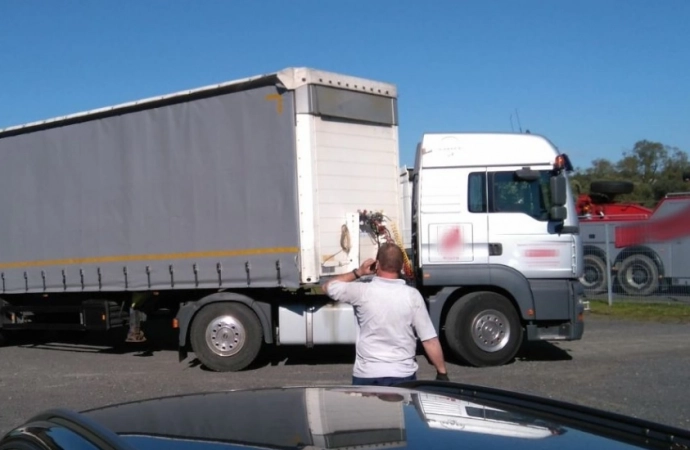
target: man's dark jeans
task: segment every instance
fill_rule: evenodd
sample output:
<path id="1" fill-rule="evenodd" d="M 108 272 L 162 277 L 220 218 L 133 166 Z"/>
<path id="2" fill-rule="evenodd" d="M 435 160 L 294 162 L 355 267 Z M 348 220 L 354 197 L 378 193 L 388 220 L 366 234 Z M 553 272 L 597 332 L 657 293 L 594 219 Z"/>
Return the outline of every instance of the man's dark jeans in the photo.
<path id="1" fill-rule="evenodd" d="M 392 386 L 398 383 L 405 381 L 416 381 L 416 374 L 412 374 L 411 376 L 405 377 L 388 377 L 370 378 L 352 377 L 352 385 L 363 385 L 386 386 Z"/>

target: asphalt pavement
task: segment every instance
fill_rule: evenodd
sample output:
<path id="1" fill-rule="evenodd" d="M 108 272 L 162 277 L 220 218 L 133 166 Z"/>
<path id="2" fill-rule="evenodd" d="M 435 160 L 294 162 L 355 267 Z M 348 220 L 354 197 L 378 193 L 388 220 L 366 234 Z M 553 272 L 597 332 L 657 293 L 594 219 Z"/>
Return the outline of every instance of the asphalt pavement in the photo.
<path id="1" fill-rule="evenodd" d="M 176 350 L 159 345 L 166 336 L 154 333 L 150 342 L 143 344 L 123 344 L 123 334 L 101 338 L 56 339 L 53 335 L 0 348 L 0 435 L 41 410 L 56 407 L 65 407 L 78 410 L 133 400 L 186 393 L 219 390 L 278 386 L 350 384 L 354 347 L 309 349 L 301 348 L 282 348 L 267 352 L 258 364 L 246 371 L 237 373 L 218 373 L 205 370 L 192 357 L 179 363 Z M 501 367 L 477 369 L 454 364 L 449 365 L 450 380 L 518 391 L 581 404 L 690 429 L 690 325 L 629 322 L 588 316 L 584 340 L 575 342 L 541 343 L 526 345 L 515 362 Z M 424 357 L 420 357 L 419 378 L 432 379 L 435 373 Z"/>

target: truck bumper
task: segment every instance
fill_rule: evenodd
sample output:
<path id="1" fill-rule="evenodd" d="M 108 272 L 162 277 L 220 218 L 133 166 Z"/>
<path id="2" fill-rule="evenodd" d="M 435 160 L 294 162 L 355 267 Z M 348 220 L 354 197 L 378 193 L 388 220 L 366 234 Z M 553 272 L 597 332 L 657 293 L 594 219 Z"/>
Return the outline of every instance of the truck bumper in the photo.
<path id="1" fill-rule="evenodd" d="M 580 340 L 584 333 L 584 322 L 577 322 L 573 323 L 565 323 L 557 325 L 545 327 L 532 324 L 526 326 L 527 340 L 532 341 L 540 340 L 544 341 L 563 340 L 563 341 Z"/>

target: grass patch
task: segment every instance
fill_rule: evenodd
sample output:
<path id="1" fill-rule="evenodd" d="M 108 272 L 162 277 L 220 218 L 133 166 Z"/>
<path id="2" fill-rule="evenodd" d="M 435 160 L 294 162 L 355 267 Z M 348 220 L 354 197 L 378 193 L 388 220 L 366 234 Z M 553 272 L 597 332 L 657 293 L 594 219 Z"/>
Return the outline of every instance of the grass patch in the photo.
<path id="1" fill-rule="evenodd" d="M 592 300 L 590 303 L 590 314 L 598 316 L 606 316 L 618 318 L 669 323 L 690 323 L 690 305 L 673 303 L 651 303 L 614 301 L 612 306 L 608 306 L 608 302 L 599 300 Z"/>

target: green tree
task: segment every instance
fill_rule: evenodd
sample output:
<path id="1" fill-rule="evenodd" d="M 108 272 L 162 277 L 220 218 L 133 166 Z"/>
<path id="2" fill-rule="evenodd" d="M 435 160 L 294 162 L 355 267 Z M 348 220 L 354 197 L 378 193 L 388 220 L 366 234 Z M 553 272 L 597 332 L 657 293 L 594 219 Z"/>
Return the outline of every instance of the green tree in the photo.
<path id="1" fill-rule="evenodd" d="M 684 192 L 690 190 L 690 188 L 687 183 L 682 180 L 683 174 L 690 170 L 690 163 L 688 159 L 688 154 L 676 147 L 668 149 L 668 156 L 665 164 L 661 172 L 659 179 L 655 185 L 653 194 L 656 201 L 664 197 L 667 193 L 674 192 Z"/>
<path id="2" fill-rule="evenodd" d="M 634 192 L 625 196 L 625 200 L 649 205 L 655 203 L 656 199 L 654 195 L 655 190 L 669 160 L 667 148 L 662 143 L 644 140 L 636 142 L 631 152 L 624 152 L 622 157 L 615 166 L 622 179 L 631 180 L 635 186 Z"/>

